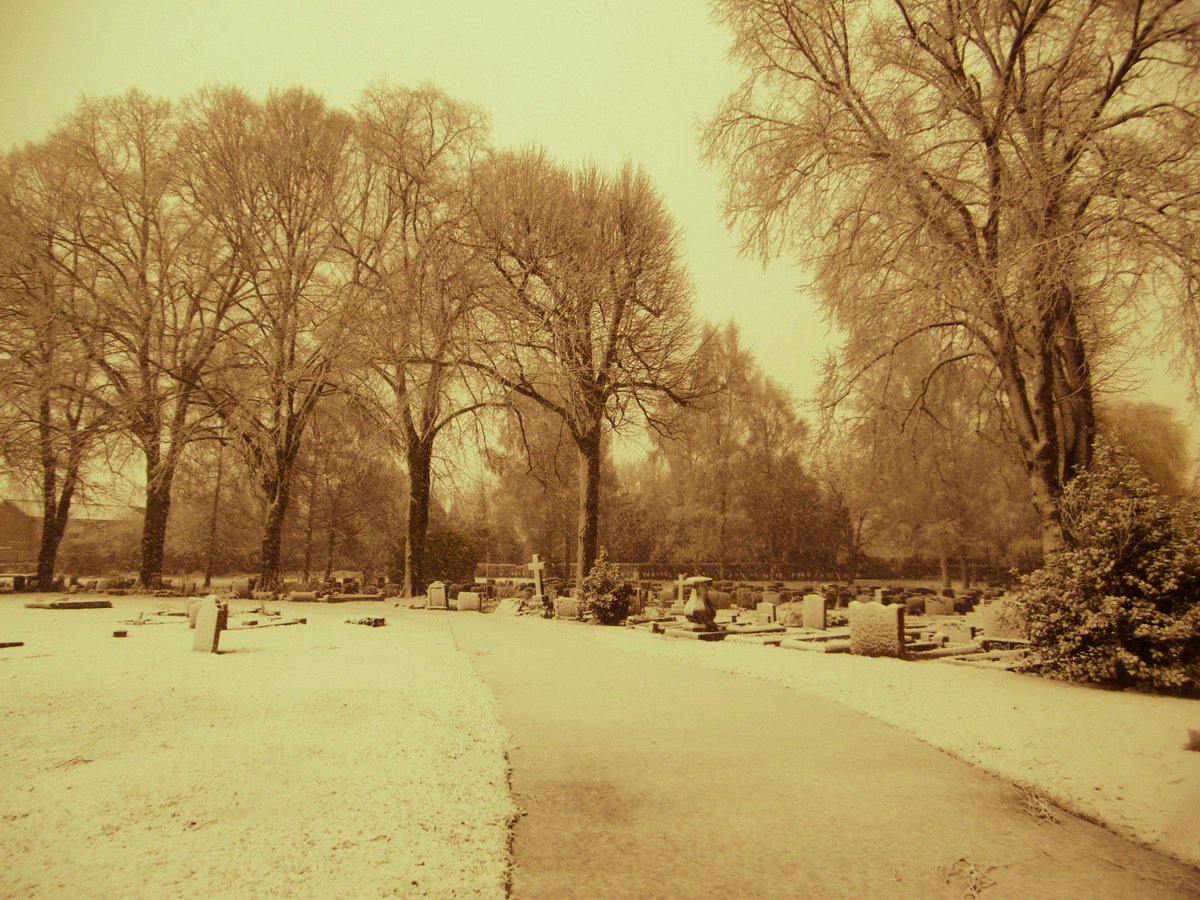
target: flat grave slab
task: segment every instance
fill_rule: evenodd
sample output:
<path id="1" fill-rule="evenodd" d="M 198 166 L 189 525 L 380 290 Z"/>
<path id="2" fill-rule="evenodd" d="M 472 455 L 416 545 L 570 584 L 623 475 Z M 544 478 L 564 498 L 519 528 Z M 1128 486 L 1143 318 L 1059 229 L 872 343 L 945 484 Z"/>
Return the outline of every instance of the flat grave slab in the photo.
<path id="1" fill-rule="evenodd" d="M 822 653 L 849 653 L 851 648 L 850 640 L 808 640 L 792 638 L 783 638 L 778 646 L 782 648 Z"/>
<path id="2" fill-rule="evenodd" d="M 112 602 L 107 600 L 86 600 L 62 599 L 62 600 L 43 602 L 32 602 L 24 604 L 25 608 L 36 609 L 83 609 L 112 608 Z"/>

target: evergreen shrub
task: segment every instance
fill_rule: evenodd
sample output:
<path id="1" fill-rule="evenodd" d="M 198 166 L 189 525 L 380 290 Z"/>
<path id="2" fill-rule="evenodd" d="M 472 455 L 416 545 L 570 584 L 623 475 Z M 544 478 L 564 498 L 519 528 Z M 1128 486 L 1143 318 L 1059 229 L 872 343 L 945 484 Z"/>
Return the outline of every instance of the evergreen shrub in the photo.
<path id="1" fill-rule="evenodd" d="M 1071 548 L 1052 556 L 1043 568 L 1024 577 L 1016 598 L 1024 605 L 1038 662 L 1032 667 L 1043 674 L 1070 681 L 1185 695 L 1200 695 L 1200 513 L 1194 503 L 1173 501 L 1162 495 L 1136 464 L 1121 451 L 1099 441 L 1092 467 L 1069 483 L 1062 498 L 1063 523 Z"/>

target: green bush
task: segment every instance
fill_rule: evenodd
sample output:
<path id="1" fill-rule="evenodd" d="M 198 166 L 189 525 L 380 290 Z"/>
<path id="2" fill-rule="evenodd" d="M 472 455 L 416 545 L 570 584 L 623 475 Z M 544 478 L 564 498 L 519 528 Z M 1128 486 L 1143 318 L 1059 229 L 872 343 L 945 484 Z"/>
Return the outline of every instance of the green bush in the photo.
<path id="1" fill-rule="evenodd" d="M 579 595 L 583 615 L 594 614 L 601 624 L 611 625 L 618 624 L 627 617 L 635 587 L 625 576 L 620 567 L 607 561 L 607 550 L 602 546 L 592 567 L 584 579 Z"/>
<path id="2" fill-rule="evenodd" d="M 1200 513 L 1193 504 L 1174 504 L 1161 495 L 1137 465 L 1118 450 L 1100 442 L 1091 469 L 1069 483 L 1062 500 L 1063 522 L 1073 548 L 1054 555 L 1043 568 L 1023 578 L 1018 597 L 1028 616 L 1031 641 L 1040 658 L 1033 668 L 1041 673 L 1071 681 L 1188 695 L 1200 693 Z"/>

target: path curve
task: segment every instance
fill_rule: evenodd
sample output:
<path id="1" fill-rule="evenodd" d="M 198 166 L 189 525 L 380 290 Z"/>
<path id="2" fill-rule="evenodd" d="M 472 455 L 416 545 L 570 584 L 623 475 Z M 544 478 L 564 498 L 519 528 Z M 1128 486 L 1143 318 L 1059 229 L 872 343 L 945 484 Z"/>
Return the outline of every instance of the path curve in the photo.
<path id="1" fill-rule="evenodd" d="M 666 660 L 594 642 L 579 624 L 463 614 L 448 616 L 455 638 L 496 696 L 503 723 L 510 733 L 513 798 L 524 813 L 514 830 L 512 895 L 519 900 L 550 898 L 962 897 L 975 887 L 985 899 L 1028 898 L 1178 897 L 1200 895 L 1195 871 L 1064 813 L 1062 824 L 1043 823 L 1024 810 L 1020 791 L 884 724 L 815 696 L 741 676 Z"/>

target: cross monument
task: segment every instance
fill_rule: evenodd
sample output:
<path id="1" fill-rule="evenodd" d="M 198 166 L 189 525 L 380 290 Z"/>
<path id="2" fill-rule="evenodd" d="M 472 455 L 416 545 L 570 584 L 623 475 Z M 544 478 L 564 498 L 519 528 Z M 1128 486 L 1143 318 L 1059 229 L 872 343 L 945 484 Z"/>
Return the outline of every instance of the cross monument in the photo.
<path id="1" fill-rule="evenodd" d="M 526 567 L 532 571 L 535 581 L 536 595 L 540 596 L 543 595 L 542 572 L 546 566 L 545 562 L 541 561 L 539 555 L 535 553 L 530 564 Z"/>

